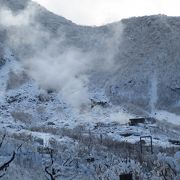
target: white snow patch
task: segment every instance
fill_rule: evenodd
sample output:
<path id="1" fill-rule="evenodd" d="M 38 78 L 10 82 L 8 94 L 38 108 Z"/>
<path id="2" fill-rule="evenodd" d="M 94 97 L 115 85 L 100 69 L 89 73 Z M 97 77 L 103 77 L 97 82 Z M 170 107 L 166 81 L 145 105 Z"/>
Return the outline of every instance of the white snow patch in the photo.
<path id="1" fill-rule="evenodd" d="M 43 145 L 44 147 L 48 147 L 49 145 L 49 139 L 53 136 L 51 134 L 38 132 L 33 132 L 33 136 L 35 136 L 43 139 Z"/>
<path id="2" fill-rule="evenodd" d="M 180 116 L 173 113 L 167 112 L 169 111 L 162 110 L 158 110 L 154 112 L 154 117 L 159 120 L 167 122 L 172 124 L 179 125 L 180 125 Z"/>

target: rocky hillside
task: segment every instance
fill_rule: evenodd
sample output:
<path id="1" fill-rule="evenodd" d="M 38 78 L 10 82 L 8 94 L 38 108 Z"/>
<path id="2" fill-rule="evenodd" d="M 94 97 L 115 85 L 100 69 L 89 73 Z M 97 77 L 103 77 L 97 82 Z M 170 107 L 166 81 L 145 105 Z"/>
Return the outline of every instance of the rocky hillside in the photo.
<path id="1" fill-rule="evenodd" d="M 50 174 L 56 179 L 83 179 L 118 179 L 120 174 L 131 173 L 135 179 L 179 179 L 180 139 L 180 70 L 180 50 L 180 17 L 168 17 L 164 15 L 149 16 L 125 19 L 119 22 L 98 27 L 80 26 L 62 17 L 55 15 L 39 5 L 29 0 L 0 0 L 0 164 L 10 159 L 14 152 L 15 156 L 8 169 L 4 172 L 0 165 L 0 179 L 11 180 L 15 177 L 19 180 L 29 179 L 38 180 L 50 178 Z M 136 119 L 128 119 L 141 116 L 145 118 L 140 118 L 140 123 L 136 123 Z M 140 139 L 147 135 L 150 139 Z M 152 139 L 152 150 L 150 147 L 151 143 Z"/>
<path id="2" fill-rule="evenodd" d="M 7 1 L 1 0 L 0 3 L 4 5 L 0 8 L 3 9 L 5 7 L 13 18 L 23 15 L 26 19 L 18 23 L 7 24 L 1 23 L 0 40 L 3 45 L 9 47 L 14 53 L 18 60 L 25 62 L 21 59 L 38 58 L 40 53 L 51 48 L 51 53 L 56 57 L 51 56 L 52 60 L 61 54 L 68 51 L 71 48 L 80 51 L 84 57 L 89 56 L 91 58 L 84 58 L 86 63 L 90 64 L 91 68 L 85 69 L 85 74 L 88 75 L 88 91 L 104 92 L 103 96 L 106 96 L 109 102 L 115 105 L 121 105 L 134 112 L 139 113 L 139 108 L 146 111 L 153 113 L 157 110 L 165 110 L 179 114 L 180 112 L 180 74 L 179 70 L 180 66 L 179 54 L 180 42 L 180 18 L 176 17 L 169 17 L 162 15 L 125 19 L 119 22 L 99 27 L 87 27 L 79 26 L 65 19 L 47 11 L 46 9 L 32 2 L 26 1 L 16 1 L 9 0 Z M 1 55 L 1 66 L 5 63 Z"/>

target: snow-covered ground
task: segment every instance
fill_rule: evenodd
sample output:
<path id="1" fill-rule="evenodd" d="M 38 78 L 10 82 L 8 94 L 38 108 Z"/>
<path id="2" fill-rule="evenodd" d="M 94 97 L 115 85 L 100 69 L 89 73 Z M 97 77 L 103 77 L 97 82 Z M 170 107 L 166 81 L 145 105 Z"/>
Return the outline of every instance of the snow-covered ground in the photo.
<path id="1" fill-rule="evenodd" d="M 23 150 L 26 155 L 26 143 L 33 147 L 31 154 L 21 157 L 21 152 L 18 158 L 18 166 L 12 165 L 6 177 L 11 179 L 13 173 L 17 171 L 23 158 L 25 159 L 28 157 L 32 158 L 31 164 L 35 163 L 34 156 L 38 156 L 42 162 L 43 169 L 43 160 L 48 161 L 49 157 L 47 152 L 45 157 L 41 159 L 38 154 L 41 153 L 47 148 L 52 148 L 57 151 L 56 157 L 64 152 L 60 149 L 64 147 L 71 156 L 71 160 L 79 158 L 81 169 L 77 169 L 72 165 L 71 169 L 73 173 L 68 175 L 64 179 L 70 178 L 79 179 L 77 178 L 85 179 L 85 173 L 89 178 L 98 177 L 108 177 L 111 179 L 117 179 L 118 175 L 125 172 L 136 171 L 136 175 L 142 178 L 153 177 L 158 177 L 152 167 L 150 175 L 147 171 L 143 174 L 140 173 L 144 167 L 137 159 L 140 147 L 139 143 L 142 136 L 152 136 L 153 148 L 154 153 L 158 152 L 161 147 L 165 150 L 161 151 L 170 155 L 169 160 L 167 156 L 159 154 L 159 163 L 165 158 L 172 163 L 177 163 L 178 150 L 179 146 L 173 144 L 168 140 L 179 140 L 180 133 L 177 127 L 180 123 L 177 115 L 163 111 L 154 111 L 151 115 L 153 114 L 155 119 L 148 120 L 145 124 L 141 124 L 134 126 L 129 126 L 129 119 L 137 117 L 122 106 L 117 106 L 110 104 L 104 107 L 100 104 L 95 105 L 93 108 L 89 105 L 84 106 L 78 110 L 66 104 L 59 93 L 54 92 L 48 93 L 39 87 L 35 81 L 29 78 L 23 84 L 19 85 L 15 88 L 7 90 L 7 83 L 9 80 L 9 76 L 12 71 L 16 74 L 20 74 L 25 70 L 14 57 L 10 51 L 6 51 L 5 59 L 7 60 L 5 65 L 1 67 L 0 75 L 2 80 L 1 83 L 2 91 L 1 102 L 1 134 L 5 130 L 9 137 L 14 139 L 18 142 L 23 142 Z M 99 175 L 94 168 L 99 164 L 110 163 L 112 167 L 103 171 Z M 17 179 L 28 178 L 36 179 L 36 176 L 28 173 L 26 167 L 21 176 L 17 175 Z M 84 147 L 89 149 L 81 156 L 77 156 L 78 151 L 76 147 Z M 39 178 L 43 179 L 46 173 L 36 167 L 35 173 L 40 173 Z M 94 92 L 93 96 L 100 100 L 104 101 L 104 95 Z M 128 156 L 128 164 L 125 159 L 127 158 L 124 150 L 130 153 L 128 146 L 134 151 L 134 154 Z M 104 148 L 107 148 L 108 152 L 114 157 L 110 157 L 103 159 L 103 153 L 105 156 Z M 93 157 L 95 161 L 88 165 L 83 160 Z M 114 155 L 114 150 L 118 151 L 119 146 L 123 148 L 118 156 Z M 60 166 L 61 160 L 56 168 L 61 168 L 62 172 L 66 172 L 66 167 Z M 101 154 L 98 154 L 96 148 L 101 148 Z M 167 127 L 168 123 L 176 126 L 176 129 L 172 126 Z M 149 139 L 146 139 L 146 145 L 150 145 Z M 169 152 L 169 148 L 174 148 L 175 151 Z M 179 168 L 179 164 L 177 165 L 172 168 Z M 149 149 L 146 154 L 151 154 Z M 156 158 L 152 154 L 150 158 Z M 64 157 L 65 162 L 68 157 Z M 168 176 L 176 177 L 172 174 Z M 160 167 L 154 165 L 157 169 Z M 7 151 L 11 151 L 12 147 Z M 59 179 L 63 179 L 61 175 Z M 166 126 L 163 125 L 166 121 Z M 32 165 L 25 165 L 28 167 Z M 116 158 L 117 162 L 113 159 Z M 33 155 L 34 153 L 38 155 Z"/>
<path id="2" fill-rule="evenodd" d="M 157 119 L 162 121 L 163 124 L 164 122 L 167 123 L 174 124 L 172 125 L 179 126 L 180 128 L 180 116 L 174 113 L 171 113 L 167 111 L 159 110 L 160 111 L 155 111 L 154 114 L 155 114 L 154 117 L 157 118 Z"/>
<path id="3" fill-rule="evenodd" d="M 47 174 L 43 169 L 51 163 L 50 150 L 53 150 L 54 163 L 50 169 L 55 168 L 59 174 L 59 179 L 105 179 L 116 180 L 120 174 L 133 172 L 133 176 L 142 179 L 160 179 L 165 175 L 167 179 L 179 179 L 180 124 L 179 95 L 180 84 L 179 77 L 179 56 L 178 52 L 179 42 L 179 20 L 164 16 L 140 17 L 131 19 L 101 27 L 84 27 L 76 25 L 69 21 L 53 14 L 34 3 L 29 3 L 32 4 L 22 11 L 30 22 L 13 24 L 5 24 L 0 22 L 0 27 L 5 28 L 7 37 L 0 34 L 0 134 L 7 133 L 6 142 L 1 150 L 2 155 L 1 160 L 8 159 L 13 150 L 17 148 L 17 144 L 22 144 L 22 148 L 18 149 L 16 160 L 9 170 L 5 179 L 12 179 L 15 173 L 18 180 L 31 179 L 44 180 Z M 12 0 L 0 0 L 0 3 L 9 4 L 10 8 L 14 7 L 13 12 L 18 10 L 17 14 L 7 10 L 6 15 L 16 19 L 21 19 L 22 14 L 18 12 L 24 8 L 23 1 L 15 4 Z M 129 119 L 140 117 L 145 118 L 145 122 L 133 126 L 129 125 Z M 153 154 L 151 154 L 149 137 L 152 137 Z M 140 138 L 144 136 L 148 136 L 141 141 Z M 2 38 L 7 38 L 5 44 Z M 176 44 L 169 46 L 169 42 Z M 28 8 L 33 7 L 33 12 Z M 142 153 L 140 148 L 142 143 Z"/>

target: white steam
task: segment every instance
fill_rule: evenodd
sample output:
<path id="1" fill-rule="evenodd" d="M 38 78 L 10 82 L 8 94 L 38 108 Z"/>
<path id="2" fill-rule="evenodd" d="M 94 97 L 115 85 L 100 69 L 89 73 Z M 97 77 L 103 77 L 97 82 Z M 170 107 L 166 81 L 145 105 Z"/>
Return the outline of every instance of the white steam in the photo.
<path id="1" fill-rule="evenodd" d="M 89 100 L 88 95 L 88 91 L 87 87 L 88 81 L 88 77 L 86 74 L 86 72 L 90 66 L 88 66 L 88 62 L 87 59 L 89 58 L 79 51 L 71 49 L 71 50 L 65 52 L 61 54 L 57 54 L 56 57 L 52 57 L 51 55 L 46 52 L 42 52 L 38 55 L 37 56 L 27 60 L 24 64 L 28 69 L 29 74 L 43 87 L 47 89 L 54 89 L 60 91 L 65 100 L 69 103 L 74 106 L 79 106 L 82 104 L 87 104 Z"/>
<path id="2" fill-rule="evenodd" d="M 109 38 L 105 38 L 104 43 L 105 51 L 102 55 L 104 59 L 105 56 L 104 62 L 106 65 L 102 68 L 106 71 L 113 70 L 114 72 L 119 68 L 116 63 L 115 60 L 115 56 L 119 51 L 119 49 L 123 39 L 122 40 L 123 32 L 125 27 L 124 26 L 121 22 L 117 22 L 119 23 L 115 23 L 108 26 L 112 26 L 110 27 L 112 36 Z"/>
<path id="3" fill-rule="evenodd" d="M 130 121 L 128 120 L 134 117 L 132 115 L 122 111 L 118 111 L 120 112 L 111 113 L 110 115 L 110 119 L 115 122 L 117 122 L 121 124 L 126 124 Z"/>
<path id="4" fill-rule="evenodd" d="M 31 4 L 32 3 L 29 3 L 26 9 L 21 11 L 21 13 L 16 14 L 11 11 L 10 9 L 4 7 L 2 8 L 1 6 L 0 11 L 0 25 L 5 26 L 3 27 L 18 26 L 24 26 L 22 25 L 26 26 L 30 24 L 28 23 L 30 23 L 32 18 L 35 14 L 35 10 Z"/>
<path id="5" fill-rule="evenodd" d="M 157 87 L 158 89 L 157 85 L 158 87 L 157 74 L 156 73 L 153 73 L 152 77 L 151 75 L 151 79 L 150 83 L 151 81 L 150 96 L 150 102 L 151 114 L 153 114 L 154 113 L 156 109 L 156 105 L 158 100 L 158 97 L 157 90 L 158 92 Z"/>
<path id="6" fill-rule="evenodd" d="M 20 59 L 22 62 L 29 75 L 39 83 L 42 88 L 49 89 L 54 89 L 60 93 L 66 102 L 70 104 L 74 107 L 79 107 L 85 104 L 89 104 L 88 82 L 89 84 L 89 73 L 95 69 L 108 70 L 112 69 L 114 65 L 114 55 L 118 49 L 118 43 L 120 45 L 123 28 L 122 24 L 116 25 L 112 28 L 113 32 L 113 36 L 109 38 L 103 40 L 104 42 L 105 51 L 103 55 L 100 55 L 102 57 L 96 57 L 100 54 L 94 53 L 93 49 L 91 52 L 84 52 L 77 48 L 70 46 L 65 48 L 63 43 L 67 41 L 64 30 L 59 29 L 59 36 L 54 38 L 54 32 L 51 32 L 40 25 L 36 20 L 37 11 L 39 11 L 39 7 L 30 2 L 26 9 L 19 12 L 15 14 L 10 11 L 12 10 L 1 8 L 0 11 L 0 26 L 5 28 L 10 27 L 7 32 L 9 45 L 20 55 Z M 97 59 L 103 59 L 103 62 L 101 63 L 101 67 L 97 67 Z M 30 56 L 28 55 L 32 52 Z"/>

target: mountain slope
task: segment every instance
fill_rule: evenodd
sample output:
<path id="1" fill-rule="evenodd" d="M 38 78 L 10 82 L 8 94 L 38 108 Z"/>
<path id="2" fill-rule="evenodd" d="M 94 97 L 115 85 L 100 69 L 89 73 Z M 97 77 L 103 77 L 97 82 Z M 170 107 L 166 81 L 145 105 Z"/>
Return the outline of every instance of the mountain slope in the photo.
<path id="1" fill-rule="evenodd" d="M 180 107 L 180 70 L 179 50 L 180 46 L 180 18 L 161 15 L 140 17 L 127 19 L 100 27 L 79 26 L 68 20 L 52 13 L 34 2 L 26 0 L 0 0 L 0 59 L 0 136 L 6 133 L 5 143 L 0 147 L 1 161 L 9 159 L 12 152 L 16 149 L 16 157 L 5 173 L 4 179 L 16 179 L 20 180 L 29 179 L 40 180 L 49 177 L 44 167 L 61 179 L 118 179 L 120 174 L 131 173 L 135 179 L 160 179 L 165 171 L 165 179 L 179 179 L 180 171 L 179 167 Z M 141 123 L 136 124 L 133 118 L 142 116 L 146 118 L 140 119 Z M 148 138 L 152 138 L 153 152 L 149 147 L 151 143 Z"/>
<path id="2" fill-rule="evenodd" d="M 139 112 L 138 107 L 143 110 L 153 113 L 157 110 L 165 110 L 179 114 L 180 113 L 179 96 L 180 83 L 179 78 L 180 74 L 178 70 L 180 66 L 179 54 L 180 40 L 179 36 L 180 22 L 180 18 L 176 17 L 169 17 L 162 15 L 126 19 L 116 23 L 100 27 L 85 27 L 76 25 L 69 21 L 63 18 L 46 11 L 45 9 L 31 2 L 27 5 L 27 1 L 20 1 L 20 4 L 13 5 L 11 1 L 2 1 L 9 8 L 18 13 L 20 8 L 23 11 L 29 11 L 29 8 L 23 10 L 25 5 L 31 7 L 34 11 L 28 14 L 27 24 L 19 26 L 20 25 L 7 26 L 1 25 L 4 31 L 0 33 L 3 38 L 1 42 L 12 49 L 19 60 L 40 57 L 39 53 L 52 49 L 47 53 L 56 55 L 52 59 L 64 53 L 68 53 L 70 49 L 80 52 L 83 57 L 92 56 L 84 59 L 93 66 L 84 72 L 88 77 L 89 90 L 94 93 L 103 92 L 103 96 L 106 96 L 110 103 L 117 105 L 122 105 L 134 113 Z M 3 33 L 7 34 L 4 36 Z M 4 37 L 6 37 L 4 42 Z"/>

